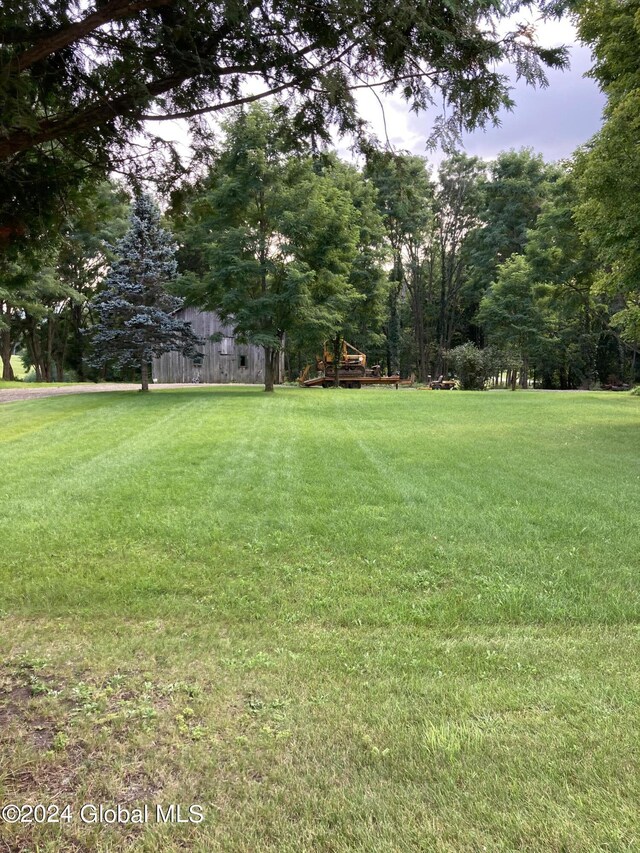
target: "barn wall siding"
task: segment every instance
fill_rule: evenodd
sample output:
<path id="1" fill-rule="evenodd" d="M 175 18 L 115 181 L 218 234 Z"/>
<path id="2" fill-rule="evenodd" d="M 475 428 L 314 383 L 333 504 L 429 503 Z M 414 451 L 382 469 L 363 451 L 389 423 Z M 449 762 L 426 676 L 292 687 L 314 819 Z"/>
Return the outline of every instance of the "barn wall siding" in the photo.
<path id="1" fill-rule="evenodd" d="M 196 367 L 191 360 L 184 357 L 178 352 L 168 353 L 153 361 L 153 381 L 160 383 L 239 383 L 264 384 L 264 353 L 261 347 L 236 343 L 231 327 L 223 325 L 215 312 L 202 312 L 190 307 L 180 310 L 175 318 L 190 322 L 195 333 L 206 341 L 203 348 L 204 358 L 202 366 Z M 214 341 L 209 340 L 213 334 L 222 334 L 221 341 Z M 283 371 L 283 357 L 282 355 L 281 376 Z"/>

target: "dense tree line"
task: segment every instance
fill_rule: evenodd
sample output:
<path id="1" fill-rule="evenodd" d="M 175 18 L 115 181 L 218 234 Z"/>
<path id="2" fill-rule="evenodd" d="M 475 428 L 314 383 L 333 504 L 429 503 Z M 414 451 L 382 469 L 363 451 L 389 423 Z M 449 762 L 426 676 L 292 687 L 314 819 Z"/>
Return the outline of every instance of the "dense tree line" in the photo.
<path id="1" fill-rule="evenodd" d="M 387 76 L 384 86 L 422 107 L 439 90 L 449 96 L 464 127 L 480 126 L 509 98 L 502 78 L 491 70 L 497 58 L 512 59 L 529 80 L 542 80 L 542 65 L 563 65 L 564 52 L 539 50 L 528 33 L 518 30 L 503 40 L 483 28 L 486 14 L 473 4 L 452 10 L 450 5 L 359 11 L 359 4 L 319 4 L 310 12 L 288 6 L 181 4 L 168 0 L 130 4 L 114 0 L 91 11 L 64 4 L 26 3 L 0 14 L 0 101 L 0 351 L 3 379 L 12 379 L 11 355 L 18 350 L 39 379 L 83 378 L 116 375 L 127 359 L 88 357 L 99 293 L 121 260 L 116 246 L 126 229 L 130 200 L 119 185 L 103 178 L 121 162 L 131 166 L 137 155 L 129 142 L 147 120 L 183 114 L 191 118 L 226 108 L 225 131 L 214 147 L 200 126 L 197 178 L 181 175 L 178 162 L 165 162 L 173 181 L 165 221 L 178 243 L 179 277 L 164 284 L 197 307 L 214 309 L 234 325 L 237 336 L 265 348 L 268 389 L 277 381 L 278 352 L 285 347 L 288 377 L 293 379 L 329 340 L 336 353 L 346 338 L 387 371 L 426 380 L 455 371 L 465 387 L 480 387 L 493 377 L 512 385 L 570 388 L 635 379 L 640 336 L 639 159 L 640 35 L 636 5 L 603 0 L 574 7 L 582 38 L 595 52 L 594 74 L 608 98 L 603 130 L 566 162 L 550 164 L 530 150 L 504 152 L 489 163 L 452 149 L 435 170 L 424 157 L 384 149 L 368 140 L 356 112 L 352 89 Z M 328 120 L 357 136 L 358 166 L 340 161 L 329 147 Z M 266 107 L 240 84 L 248 72 L 266 80 L 274 97 Z M 101 62 L 85 68 L 81 49 L 88 47 Z"/>
<path id="2" fill-rule="evenodd" d="M 92 375 L 87 365 L 88 342 L 85 331 L 95 321 L 89 302 L 102 284 L 110 262 L 114 259 L 112 244 L 125 232 L 129 206 L 127 193 L 113 183 L 105 182 L 78 188 L 76 202 L 61 220 L 56 234 L 23 247 L 18 252 L 0 255 L 0 334 L 3 380 L 14 379 L 10 355 L 19 348 L 25 366 L 33 367 L 37 381 L 61 381 L 69 375 L 82 380 Z"/>
<path id="3" fill-rule="evenodd" d="M 183 198 L 175 221 L 182 247 L 187 297 L 195 305 L 212 308 L 235 320 L 237 332 L 257 344 L 268 340 L 269 352 L 286 342 L 290 378 L 319 353 L 323 340 L 347 339 L 388 371 L 422 381 L 457 369 L 456 348 L 471 343 L 486 352 L 483 377 L 553 388 L 589 387 L 616 379 L 633 379 L 633 348 L 618 334 L 618 296 L 610 300 L 597 285 L 599 265 L 589 235 L 580 226 L 580 210 L 587 192 L 579 159 L 551 165 L 529 150 L 503 152 L 491 164 L 455 151 L 434 172 L 424 157 L 371 149 L 360 169 L 337 160 L 334 156 L 288 147 L 274 112 L 256 106 L 229 123 L 227 140 L 211 172 Z"/>
<path id="4" fill-rule="evenodd" d="M 594 223 L 582 227 L 591 178 L 584 151 L 571 161 L 551 165 L 529 150 L 503 152 L 491 163 L 455 151 L 433 171 L 425 157 L 370 149 L 359 167 L 293 141 L 289 120 L 274 108 L 256 105 L 240 109 L 226 121 L 224 138 L 207 172 L 176 194 L 165 215 L 178 243 L 179 278 L 170 286 L 194 306 L 218 311 L 241 339 L 265 348 L 268 389 L 284 378 L 277 375 L 278 353 L 285 347 L 288 378 L 295 378 L 329 340 L 337 349 L 346 338 L 387 371 L 424 382 L 445 373 L 464 374 L 463 387 L 480 387 L 493 377 L 514 385 L 556 388 L 589 387 L 615 379 L 634 380 L 636 340 L 630 318 L 634 288 L 612 290 L 601 283 L 605 270 L 591 235 Z M 69 369 L 82 379 L 101 363 L 111 376 L 127 359 L 92 359 L 93 369 L 86 367 L 87 330 L 97 321 L 94 296 L 115 256 L 110 244 L 125 228 L 127 208 L 122 192 L 113 184 L 89 185 L 82 205 L 47 249 L 5 261 L 6 276 L 0 304 L 6 324 L 2 330 L 4 377 L 11 377 L 9 354 L 17 343 L 39 379 L 61 379 Z"/>

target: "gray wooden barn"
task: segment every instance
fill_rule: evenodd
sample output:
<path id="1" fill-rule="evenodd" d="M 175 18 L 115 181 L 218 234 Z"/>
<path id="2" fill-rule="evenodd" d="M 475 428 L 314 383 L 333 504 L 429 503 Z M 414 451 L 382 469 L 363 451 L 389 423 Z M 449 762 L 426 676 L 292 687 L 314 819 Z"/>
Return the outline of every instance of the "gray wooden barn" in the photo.
<path id="1" fill-rule="evenodd" d="M 204 360 L 200 366 L 195 366 L 191 360 L 182 356 L 179 352 L 168 353 L 153 361 L 153 381 L 160 383 L 239 383 L 264 384 L 264 353 L 262 347 L 236 343 L 231 327 L 223 325 L 216 313 L 186 307 L 176 312 L 175 317 L 191 323 L 194 332 L 205 341 L 203 348 Z M 220 341 L 211 341 L 211 335 L 221 335 Z M 280 375 L 283 376 L 283 355 L 281 355 Z"/>

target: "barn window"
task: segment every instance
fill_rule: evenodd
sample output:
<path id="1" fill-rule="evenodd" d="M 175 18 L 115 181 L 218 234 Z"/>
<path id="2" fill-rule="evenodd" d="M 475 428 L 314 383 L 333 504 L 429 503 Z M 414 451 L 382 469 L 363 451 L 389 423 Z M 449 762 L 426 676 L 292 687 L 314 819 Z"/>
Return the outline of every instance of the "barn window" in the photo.
<path id="1" fill-rule="evenodd" d="M 247 356 L 245 355 L 240 355 L 239 358 L 239 364 L 240 368 L 246 368 L 247 366 Z"/>

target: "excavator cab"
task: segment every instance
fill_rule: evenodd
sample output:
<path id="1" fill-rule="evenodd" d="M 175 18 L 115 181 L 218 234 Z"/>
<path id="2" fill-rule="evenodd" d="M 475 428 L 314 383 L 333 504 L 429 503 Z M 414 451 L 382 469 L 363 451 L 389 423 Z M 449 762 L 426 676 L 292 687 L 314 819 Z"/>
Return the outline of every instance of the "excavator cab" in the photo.
<path id="1" fill-rule="evenodd" d="M 366 355 L 362 352 L 344 340 L 341 347 L 340 360 L 338 364 L 338 371 L 340 375 L 344 374 L 349 377 L 365 376 L 366 372 Z M 322 360 L 317 362 L 318 370 L 324 372 L 325 376 L 330 377 L 335 377 L 335 356 L 330 342 L 326 341 L 323 347 L 323 356 Z"/>
<path id="2" fill-rule="evenodd" d="M 351 388 L 359 388 L 364 384 L 407 384 L 408 381 L 402 381 L 398 375 L 382 377 L 382 372 L 379 363 L 367 368 L 367 358 L 365 354 L 346 341 L 342 342 L 338 364 L 335 363 L 335 355 L 332 341 L 325 341 L 323 348 L 323 354 L 322 359 L 317 359 L 316 365 L 319 376 L 308 379 L 310 366 L 306 367 L 299 378 L 300 384 L 305 387 L 330 387 L 336 384 L 336 377 L 340 387 Z"/>

